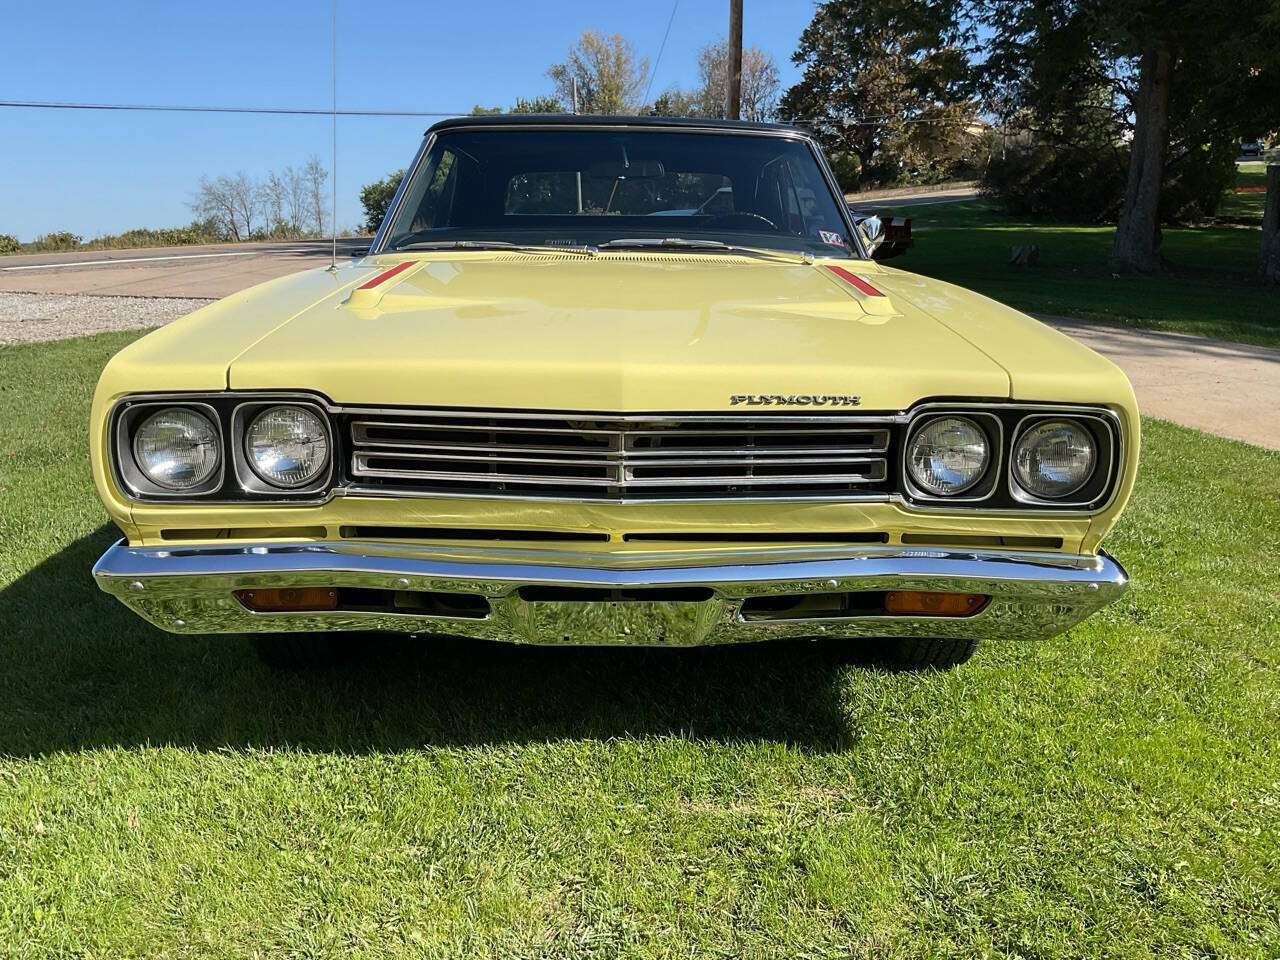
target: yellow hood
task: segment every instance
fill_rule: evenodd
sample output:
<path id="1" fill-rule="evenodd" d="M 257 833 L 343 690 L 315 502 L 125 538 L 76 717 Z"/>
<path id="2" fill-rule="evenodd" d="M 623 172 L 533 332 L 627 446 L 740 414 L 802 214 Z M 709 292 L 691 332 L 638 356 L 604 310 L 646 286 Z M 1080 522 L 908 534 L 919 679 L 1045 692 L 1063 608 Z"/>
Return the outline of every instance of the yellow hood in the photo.
<path id="1" fill-rule="evenodd" d="M 311 388 L 340 403 L 638 411 L 717 410 L 727 408 L 733 395 L 859 395 L 864 409 L 899 409 L 930 395 L 1007 397 L 1010 379 L 1002 367 L 956 332 L 918 308 L 906 296 L 869 297 L 819 264 L 702 254 L 645 253 L 566 254 L 464 253 L 423 255 L 395 276 L 364 290 L 352 282 L 271 329 L 229 361 L 228 385 L 234 389 Z M 406 259 L 388 257 L 362 267 L 356 280 L 363 284 Z M 846 268 L 870 276 L 875 266 L 849 262 Z"/>

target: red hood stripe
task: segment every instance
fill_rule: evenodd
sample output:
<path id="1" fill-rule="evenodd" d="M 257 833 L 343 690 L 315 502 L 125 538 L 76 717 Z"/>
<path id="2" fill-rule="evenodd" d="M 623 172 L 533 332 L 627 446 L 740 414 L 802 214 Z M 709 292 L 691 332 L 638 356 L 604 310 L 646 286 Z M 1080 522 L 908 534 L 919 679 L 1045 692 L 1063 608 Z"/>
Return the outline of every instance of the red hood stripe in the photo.
<path id="1" fill-rule="evenodd" d="M 857 275 L 841 267 L 827 264 L 826 269 L 850 284 L 867 296 L 884 297 L 885 294 Z"/>
<path id="2" fill-rule="evenodd" d="M 378 274 L 356 288 L 360 290 L 369 289 L 375 287 L 394 276 L 414 265 L 415 261 L 409 260 L 400 263 L 393 267 Z"/>

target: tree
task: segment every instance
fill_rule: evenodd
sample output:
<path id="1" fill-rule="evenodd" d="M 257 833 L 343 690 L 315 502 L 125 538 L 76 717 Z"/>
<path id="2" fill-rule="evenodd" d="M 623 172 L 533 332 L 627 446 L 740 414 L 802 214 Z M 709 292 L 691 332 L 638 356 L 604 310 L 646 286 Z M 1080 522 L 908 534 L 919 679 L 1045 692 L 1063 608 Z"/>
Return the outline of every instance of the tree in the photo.
<path id="1" fill-rule="evenodd" d="M 579 112 L 597 114 L 635 114 L 640 110 L 649 67 L 647 58 L 639 57 L 633 45 L 619 34 L 605 35 L 597 31 L 587 29 L 569 51 L 565 61 L 551 66 L 547 73 L 554 83 L 558 100 L 572 105 L 574 99 L 574 81 L 577 80 L 577 104 Z"/>
<path id="2" fill-rule="evenodd" d="M 267 221 L 267 232 L 273 235 L 293 232 L 286 218 L 286 209 L 288 193 L 288 185 L 285 177 L 270 170 L 259 185 L 260 204 Z"/>
<path id="3" fill-rule="evenodd" d="M 531 98 L 518 98 L 508 111 L 499 106 L 486 107 L 478 104 L 473 107 L 471 115 L 531 114 L 557 114 L 567 112 L 564 104 L 554 96 L 548 95 L 537 95 Z"/>
<path id="4" fill-rule="evenodd" d="M 360 200 L 365 212 L 365 228 L 370 232 L 375 232 L 379 229 L 397 189 L 406 172 L 403 168 L 391 173 L 384 178 L 365 185 L 360 191 Z"/>
<path id="5" fill-rule="evenodd" d="M 211 181 L 206 175 L 201 177 L 196 195 L 189 205 L 197 217 L 205 218 L 217 224 L 219 232 L 230 240 L 237 241 L 249 239 L 253 231 L 253 222 L 259 208 L 259 191 L 257 185 L 241 170 L 233 177 L 222 175 Z"/>
<path id="6" fill-rule="evenodd" d="M 316 155 L 312 155 L 308 160 L 301 174 L 304 184 L 307 205 L 308 225 L 312 232 L 319 234 L 325 233 L 326 217 L 326 193 L 324 188 L 329 175 Z"/>
<path id="7" fill-rule="evenodd" d="M 992 0 L 982 12 L 991 20 L 1003 24 L 984 45 L 986 57 L 979 67 L 980 84 L 990 109 L 1000 119 L 1000 145 L 984 172 L 984 190 L 995 197 L 1009 213 L 1041 215 L 1079 222 L 1114 222 L 1123 200 L 1129 156 L 1130 122 L 1126 103 L 1131 80 L 1126 62 L 1091 36 L 1086 16 L 1074 16 L 1060 4 L 1043 5 L 1016 0 Z"/>
<path id="8" fill-rule="evenodd" d="M 565 104 L 554 95 L 538 95 L 531 98 L 517 98 L 510 110 L 510 114 L 557 114 L 567 112 Z"/>
<path id="9" fill-rule="evenodd" d="M 831 0 L 817 8 L 812 21 L 802 34 L 793 61 L 805 67 L 801 80 L 784 93 L 777 112 L 785 120 L 809 125 L 832 155 L 855 154 L 864 177 L 868 170 L 895 171 L 903 164 L 930 160 L 924 142 L 959 154 L 978 112 L 971 98 L 972 74 L 964 48 L 970 25 L 962 19 L 961 0 Z"/>
<path id="10" fill-rule="evenodd" d="M 202 175 L 196 192 L 188 205 L 196 217 L 205 219 L 214 224 L 221 236 L 238 241 L 237 228 L 233 215 L 231 203 L 217 180 L 210 180 L 207 175 Z"/>
<path id="11" fill-rule="evenodd" d="M 1266 189 L 1267 189 L 1262 227 L 1263 235 L 1258 270 L 1260 277 L 1272 284 L 1280 284 L 1280 164 L 1272 164 L 1267 167 Z"/>
<path id="12" fill-rule="evenodd" d="M 285 204 L 289 224 L 294 233 L 300 235 L 306 232 L 306 224 L 309 218 L 309 206 L 306 181 L 301 171 L 296 170 L 293 166 L 287 166 L 283 175 L 286 186 Z"/>
<path id="13" fill-rule="evenodd" d="M 646 114 L 652 116 L 693 117 L 703 116 L 701 105 L 701 99 L 697 93 L 689 93 L 684 91 L 677 85 L 660 94 L 645 110 Z"/>
<path id="14" fill-rule="evenodd" d="M 741 119 L 756 122 L 773 120 L 777 107 L 780 82 L 776 63 L 769 54 L 754 45 L 743 49 L 741 74 L 740 113 Z M 722 41 L 703 46 L 699 54 L 699 85 L 695 95 L 697 116 L 723 118 L 727 116 L 729 53 L 727 41 Z"/>
<path id="15" fill-rule="evenodd" d="M 251 238 L 254 232 L 254 223 L 260 211 L 261 205 L 260 199 L 261 193 L 259 186 L 244 170 L 237 172 L 235 176 L 230 178 L 218 178 L 225 181 L 231 205 L 233 218 L 242 228 L 241 236 L 246 239 Z"/>
<path id="16" fill-rule="evenodd" d="M 1189 187 L 1193 210 L 1213 206 L 1230 176 L 1234 140 L 1260 124 L 1269 129 L 1280 123 L 1280 46 L 1273 41 L 1280 17 L 1273 0 L 1237 0 L 1231 4 L 1206 4 L 1183 0 L 1130 0 L 1124 3 L 1082 0 L 980 0 L 977 9 L 989 32 L 990 54 L 981 69 L 988 82 L 1003 84 L 1015 109 L 1026 109 L 1042 123 L 1055 113 L 1060 118 L 1084 112 L 1073 107 L 1110 110 L 1118 142 L 1128 143 L 1127 169 L 1111 260 L 1116 272 L 1153 272 L 1163 268 L 1161 222 L 1185 208 L 1186 191 L 1176 204 L 1168 201 L 1170 182 Z M 1073 103 L 1065 96 L 1089 88 L 1105 92 L 1105 104 Z"/>
<path id="17" fill-rule="evenodd" d="M 189 205 L 199 221 L 192 228 L 202 236 L 211 232 L 224 239 L 236 241 L 252 239 L 256 236 L 295 237 L 323 230 L 324 204 L 323 186 L 328 175 L 317 159 L 313 158 L 301 172 L 290 165 L 280 172 L 270 171 L 259 181 L 241 170 L 233 176 L 201 177 L 195 194 Z M 317 209 L 321 219 L 316 227 Z"/>

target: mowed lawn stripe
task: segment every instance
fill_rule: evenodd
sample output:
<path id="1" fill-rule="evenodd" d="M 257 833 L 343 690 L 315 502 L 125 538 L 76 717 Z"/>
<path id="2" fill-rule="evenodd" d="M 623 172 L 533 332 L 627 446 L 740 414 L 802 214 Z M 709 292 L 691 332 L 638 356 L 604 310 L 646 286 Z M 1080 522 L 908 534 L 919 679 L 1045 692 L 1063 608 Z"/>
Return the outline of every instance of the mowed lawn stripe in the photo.
<path id="1" fill-rule="evenodd" d="M 133 617 L 89 583 L 88 568 L 113 537 L 91 488 L 85 449 L 89 399 L 98 369 L 133 333 L 0 350 L 0 943 L 14 956 L 764 956 L 1274 957 L 1280 947 L 1280 755 L 1280 603 L 1275 558 L 1280 548 L 1280 455 L 1148 420 L 1136 499 L 1107 546 L 1130 568 L 1135 586 L 1124 599 L 1059 639 L 1037 643 L 992 643 L 957 671 L 908 674 L 844 665 L 815 643 L 687 651 L 521 649 L 462 642 L 398 643 L 339 669 L 284 676 L 261 667 L 240 638 L 167 636 Z"/>

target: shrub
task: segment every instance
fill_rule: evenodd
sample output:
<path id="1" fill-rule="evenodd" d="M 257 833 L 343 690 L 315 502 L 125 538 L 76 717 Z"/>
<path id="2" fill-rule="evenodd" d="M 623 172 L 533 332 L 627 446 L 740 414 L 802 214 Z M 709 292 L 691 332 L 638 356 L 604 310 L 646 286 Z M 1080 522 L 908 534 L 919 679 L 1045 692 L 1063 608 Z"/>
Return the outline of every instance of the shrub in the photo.
<path id="1" fill-rule="evenodd" d="M 898 158 L 884 154 L 876 154 L 870 163 L 861 169 L 861 178 L 864 185 L 869 188 L 878 187 L 892 187 L 910 183 L 912 179 L 910 169 L 905 162 Z"/>
<path id="2" fill-rule="evenodd" d="M 83 243 L 83 237 L 67 231 L 57 231 L 39 236 L 29 245 L 29 249 L 36 252 L 75 250 L 80 248 Z"/>
<path id="3" fill-rule="evenodd" d="M 1238 148 L 1233 138 L 1216 145 L 1202 145 L 1178 153 L 1166 167 L 1164 188 L 1161 198 L 1160 214 L 1163 221 L 1195 221 L 1216 214 L 1225 193 L 1234 186 L 1236 174 L 1235 158 Z"/>
<path id="4" fill-rule="evenodd" d="M 21 250 L 21 245 L 17 239 L 11 235 L 0 234 L 0 255 L 16 253 Z"/>
<path id="5" fill-rule="evenodd" d="M 1033 215 L 1074 222 L 1098 222 L 1112 220 L 1118 215 L 1125 187 L 1128 160 L 1127 149 L 1107 143 L 1055 147 L 1042 142 L 1013 145 L 990 160 L 981 180 L 981 191 L 995 200 L 1006 212 L 1017 215 Z"/>
<path id="6" fill-rule="evenodd" d="M 858 191 L 861 181 L 861 161 L 855 153 L 849 152 L 837 152 L 831 154 L 829 158 L 833 172 L 841 189 L 847 193 Z"/>
<path id="7" fill-rule="evenodd" d="M 177 246 L 220 242 L 222 238 L 205 223 L 198 221 L 186 227 L 160 228 L 138 228 L 126 231 L 116 235 L 103 235 L 92 240 L 86 246 L 92 249 L 110 249 Z"/>

